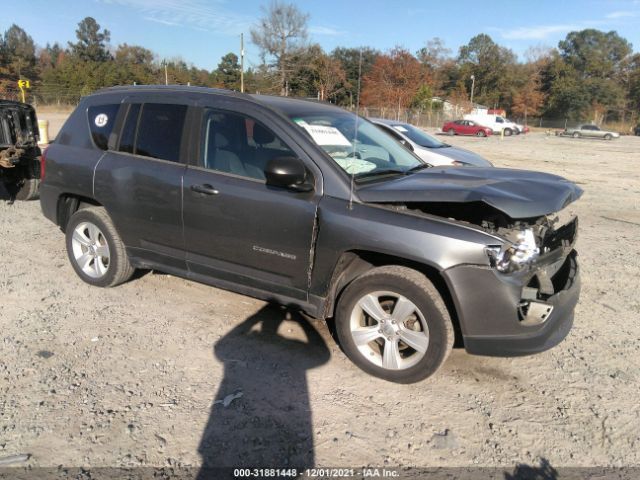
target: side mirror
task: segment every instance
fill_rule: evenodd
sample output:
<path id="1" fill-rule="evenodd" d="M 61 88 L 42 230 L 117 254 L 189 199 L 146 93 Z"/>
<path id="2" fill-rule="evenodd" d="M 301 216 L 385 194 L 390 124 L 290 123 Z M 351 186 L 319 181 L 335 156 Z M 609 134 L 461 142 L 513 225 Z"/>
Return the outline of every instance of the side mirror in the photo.
<path id="1" fill-rule="evenodd" d="M 264 171 L 267 185 L 290 189 L 295 191 L 304 192 L 313 190 L 313 185 L 307 182 L 307 171 L 302 161 L 298 158 L 290 156 L 283 156 L 281 157 L 276 157 L 268 161 Z"/>

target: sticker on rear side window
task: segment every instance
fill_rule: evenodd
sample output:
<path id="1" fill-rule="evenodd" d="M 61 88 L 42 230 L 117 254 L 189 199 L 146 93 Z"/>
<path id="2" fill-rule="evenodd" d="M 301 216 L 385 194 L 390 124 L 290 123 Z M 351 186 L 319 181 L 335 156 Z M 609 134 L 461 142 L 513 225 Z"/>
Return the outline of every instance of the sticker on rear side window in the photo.
<path id="1" fill-rule="evenodd" d="M 109 137 L 112 132 L 120 106 L 120 104 L 102 104 L 88 107 L 87 117 L 87 121 L 95 146 L 103 150 L 107 150 Z"/>
<path id="2" fill-rule="evenodd" d="M 108 117 L 105 113 L 101 113 L 96 116 L 94 121 L 95 125 L 101 128 L 105 126 L 108 122 Z"/>

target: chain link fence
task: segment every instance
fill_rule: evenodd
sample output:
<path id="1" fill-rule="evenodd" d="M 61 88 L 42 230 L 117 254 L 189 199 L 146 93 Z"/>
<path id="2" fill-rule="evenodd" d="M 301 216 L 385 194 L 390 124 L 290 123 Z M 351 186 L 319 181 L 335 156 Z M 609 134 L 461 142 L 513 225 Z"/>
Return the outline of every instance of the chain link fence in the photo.
<path id="1" fill-rule="evenodd" d="M 462 114 L 456 115 L 456 113 L 442 110 L 426 110 L 404 109 L 372 107 L 361 107 L 360 115 L 371 118 L 381 118 L 403 122 L 412 124 L 419 127 L 432 129 L 441 128 L 446 122 L 462 118 Z"/>
<path id="2" fill-rule="evenodd" d="M 60 86 L 56 85 L 36 85 L 29 89 L 25 89 L 24 94 L 25 101 L 37 108 L 44 107 L 67 109 L 75 107 L 79 102 L 82 97 L 92 93 L 91 91 L 81 92 Z M 18 101 L 22 101 L 23 95 L 20 89 L 8 86 L 4 86 L 0 91 L 0 98 L 8 100 Z"/>
<path id="3" fill-rule="evenodd" d="M 529 127 L 547 130 L 563 130 L 567 128 L 574 128 L 584 124 L 590 124 L 595 123 L 590 120 L 573 120 L 566 118 L 532 117 L 527 118 L 529 119 L 519 118 L 514 119 L 521 124 L 527 124 Z M 636 123 L 632 121 L 606 121 L 597 125 L 604 130 L 615 131 L 624 134 L 632 134 Z"/>

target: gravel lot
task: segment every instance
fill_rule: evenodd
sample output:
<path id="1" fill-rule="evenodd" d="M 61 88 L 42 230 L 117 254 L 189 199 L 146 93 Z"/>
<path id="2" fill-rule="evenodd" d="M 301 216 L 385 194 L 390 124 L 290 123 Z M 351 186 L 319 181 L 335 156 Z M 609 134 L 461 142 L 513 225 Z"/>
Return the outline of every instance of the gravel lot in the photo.
<path id="1" fill-rule="evenodd" d="M 551 137 L 536 133 L 506 139 L 447 138 L 451 143 L 472 149 L 501 166 L 541 170 L 567 176 L 585 188 L 585 196 L 576 204 L 581 230 L 578 245 L 583 275 L 583 291 L 572 333 L 556 348 L 535 356 L 512 359 L 476 357 L 456 349 L 437 376 L 413 386 L 394 385 L 368 376 L 347 361 L 324 325 L 262 302 L 160 273 L 147 273 L 118 288 L 102 290 L 82 284 L 67 261 L 62 233 L 40 215 L 39 202 L 9 204 L 0 200 L 0 456 L 32 454 L 25 466 L 179 466 L 242 460 L 253 465 L 388 466 L 512 466 L 517 463 L 537 465 L 545 458 L 553 466 L 640 466 L 640 373 L 640 301 L 638 296 L 640 256 L 640 138 L 625 137 L 613 142 Z"/>

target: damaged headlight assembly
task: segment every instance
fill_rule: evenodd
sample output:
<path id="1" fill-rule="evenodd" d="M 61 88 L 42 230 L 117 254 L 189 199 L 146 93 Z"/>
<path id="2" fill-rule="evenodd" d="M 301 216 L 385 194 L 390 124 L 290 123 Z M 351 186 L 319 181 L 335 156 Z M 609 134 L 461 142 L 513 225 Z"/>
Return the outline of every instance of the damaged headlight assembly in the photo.
<path id="1" fill-rule="evenodd" d="M 485 247 L 491 266 L 503 273 L 512 273 L 518 271 L 534 262 L 539 255 L 540 249 L 537 244 L 533 230 L 530 228 L 518 231 L 514 241 L 510 241 L 502 245 L 494 245 Z"/>

